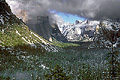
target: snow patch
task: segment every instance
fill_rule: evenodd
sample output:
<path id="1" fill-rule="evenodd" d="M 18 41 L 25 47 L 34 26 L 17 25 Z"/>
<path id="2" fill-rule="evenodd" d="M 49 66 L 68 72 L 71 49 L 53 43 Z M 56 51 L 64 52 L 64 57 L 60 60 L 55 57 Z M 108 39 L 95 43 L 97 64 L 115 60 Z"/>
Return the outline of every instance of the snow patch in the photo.
<path id="1" fill-rule="evenodd" d="M 4 29 L 2 29 L 1 33 L 2 31 L 2 35 L 4 33 Z"/>
<path id="2" fill-rule="evenodd" d="M 20 36 L 22 35 L 16 30 L 16 33 Z"/>
<path id="3" fill-rule="evenodd" d="M 44 69 L 48 69 L 50 68 L 45 66 L 45 65 L 42 64 L 38 67 L 42 67 Z"/>
<path id="4" fill-rule="evenodd" d="M 38 39 L 42 41 L 42 43 L 46 44 L 44 45 L 50 44 L 46 42 L 37 35 L 32 32 L 30 33 L 32 34 L 38 38 L 40 38 Z"/>
<path id="5" fill-rule="evenodd" d="M 2 15 L 0 16 L 0 20 L 4 26 L 4 21 Z"/>
<path id="6" fill-rule="evenodd" d="M 0 39 L 0 43 L 5 44 L 1 41 Z"/>
<path id="7" fill-rule="evenodd" d="M 36 47 L 34 48 L 38 47 L 32 42 L 32 43 L 28 41 L 23 37 L 21 38 L 26 42 L 32 46 L 30 47 Z"/>
<path id="8" fill-rule="evenodd" d="M 113 47 L 117 47 L 117 46 L 119 43 L 120 39 L 118 37 L 116 42 L 113 46 Z"/>
<path id="9" fill-rule="evenodd" d="M 6 10 L 7 15 L 11 15 L 7 12 Z"/>

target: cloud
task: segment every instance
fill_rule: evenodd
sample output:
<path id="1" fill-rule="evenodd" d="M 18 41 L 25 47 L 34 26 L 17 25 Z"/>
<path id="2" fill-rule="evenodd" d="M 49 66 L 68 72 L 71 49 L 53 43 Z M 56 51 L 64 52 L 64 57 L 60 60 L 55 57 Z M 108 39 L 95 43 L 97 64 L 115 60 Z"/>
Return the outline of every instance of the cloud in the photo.
<path id="1" fill-rule="evenodd" d="M 7 0 L 8 3 L 11 3 L 11 1 L 15 2 L 16 4 L 16 5 L 12 3 L 13 4 L 9 4 L 12 6 L 10 7 L 15 7 L 11 9 L 13 9 L 13 12 L 16 12 L 15 8 L 17 8 L 26 10 L 29 16 L 33 18 L 37 17 L 35 16 L 45 15 L 49 15 L 49 11 L 51 10 L 55 10 L 60 12 L 67 13 L 71 14 L 76 15 L 90 19 L 101 19 L 103 17 L 107 17 L 112 19 L 116 19 L 120 18 L 120 0 L 13 0 L 15 1 L 11 0 Z"/>
<path id="2" fill-rule="evenodd" d="M 49 19 L 51 20 L 49 20 L 51 24 L 55 23 L 59 25 L 66 23 L 65 22 L 63 19 L 63 18 L 56 14 L 51 12 Z"/>

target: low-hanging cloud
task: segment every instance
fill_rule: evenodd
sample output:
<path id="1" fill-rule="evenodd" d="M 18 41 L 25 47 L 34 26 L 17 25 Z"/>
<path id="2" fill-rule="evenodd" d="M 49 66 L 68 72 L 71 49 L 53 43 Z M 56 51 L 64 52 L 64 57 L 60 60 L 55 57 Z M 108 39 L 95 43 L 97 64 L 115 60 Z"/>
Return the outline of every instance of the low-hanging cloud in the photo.
<path id="1" fill-rule="evenodd" d="M 113 19 L 119 19 L 120 17 L 120 0 L 14 0 L 14 1 L 12 0 L 7 0 L 8 4 L 9 3 L 13 2 L 11 1 L 15 2 L 13 6 L 13 3 L 11 5 L 11 6 L 13 10 L 13 12 L 17 13 L 16 12 L 16 8 L 17 10 L 22 9 L 23 9 L 27 11 L 29 17 L 34 18 L 41 15 L 48 15 L 50 14 L 49 11 L 54 10 L 65 13 L 67 13 L 80 16 L 80 17 L 84 17 L 90 19 L 102 19 L 100 18 L 105 17 Z M 19 2 L 19 6 L 18 4 Z"/>

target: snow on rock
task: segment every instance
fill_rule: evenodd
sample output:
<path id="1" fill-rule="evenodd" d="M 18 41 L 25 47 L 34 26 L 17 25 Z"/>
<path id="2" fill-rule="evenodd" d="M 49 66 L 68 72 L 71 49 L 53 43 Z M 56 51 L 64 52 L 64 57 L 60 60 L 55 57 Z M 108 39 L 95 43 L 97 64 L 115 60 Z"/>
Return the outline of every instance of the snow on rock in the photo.
<path id="1" fill-rule="evenodd" d="M 26 42 L 32 46 L 30 47 L 36 47 L 34 48 L 38 47 L 32 42 L 32 43 L 28 41 L 23 37 L 21 38 Z"/>
<path id="2" fill-rule="evenodd" d="M 40 38 L 38 39 L 42 41 L 42 43 L 46 44 L 44 45 L 50 44 L 46 42 L 37 35 L 35 33 L 31 32 L 31 34 L 32 34 L 38 38 Z"/>
<path id="3" fill-rule="evenodd" d="M 58 52 L 58 50 L 54 47 L 49 44 L 48 45 L 44 45 L 41 43 L 37 41 L 35 42 L 37 43 L 43 47 L 43 48 L 49 52 L 51 51 L 54 52 Z"/>
<path id="4" fill-rule="evenodd" d="M 76 20 L 75 24 L 78 24 L 83 22 L 80 20 Z"/>
<path id="5" fill-rule="evenodd" d="M 35 45 L 35 43 L 38 44 L 47 51 L 50 52 L 50 51 L 54 52 L 58 52 L 59 51 L 55 48 L 57 47 L 55 47 L 50 44 L 46 42 L 36 34 L 32 32 L 30 33 L 32 34 L 36 37 L 41 41 L 42 41 L 42 43 L 38 41 L 35 39 L 33 39 L 32 43 L 26 36 L 21 38 L 27 43 L 31 45 L 31 47 L 35 47 L 36 49 L 37 45 Z M 17 31 L 15 32 L 18 34 L 19 34 Z M 26 40 L 27 39 L 29 40 Z M 34 41 L 34 42 L 33 43 L 33 41 Z"/>
<path id="6" fill-rule="evenodd" d="M 16 30 L 16 33 L 20 36 L 22 35 Z"/>
<path id="7" fill-rule="evenodd" d="M 44 69 L 48 69 L 50 68 L 45 66 L 45 65 L 42 64 L 38 67 L 42 67 Z"/>
<path id="8" fill-rule="evenodd" d="M 100 28 L 96 34 L 95 40 L 93 41 L 97 42 L 97 45 L 99 45 L 103 46 L 107 48 L 111 48 L 113 43 L 113 47 L 117 47 L 118 44 L 120 44 L 120 23 L 112 20 L 110 19 L 104 19 L 102 20 L 101 20 L 99 25 L 100 27 Z"/>
<path id="9" fill-rule="evenodd" d="M 11 14 L 6 11 L 7 15 L 9 15 Z M 9 18 L 8 17 L 8 19 L 9 19 Z"/>
<path id="10" fill-rule="evenodd" d="M 65 23 L 61 25 L 58 25 L 61 32 L 67 39 L 69 41 L 84 41 L 82 40 L 86 41 L 93 40 L 92 38 L 94 37 L 94 33 L 96 32 L 96 26 L 101 22 L 99 21 L 93 21 L 89 20 L 91 21 L 87 20 L 83 21 L 79 20 L 76 20 L 75 24 Z"/>
<path id="11" fill-rule="evenodd" d="M 4 29 L 2 29 L 1 33 L 2 31 L 2 35 L 4 33 Z"/>
<path id="12" fill-rule="evenodd" d="M 0 15 L 0 20 L 3 25 L 4 25 L 4 22 L 3 17 L 4 16 Z"/>

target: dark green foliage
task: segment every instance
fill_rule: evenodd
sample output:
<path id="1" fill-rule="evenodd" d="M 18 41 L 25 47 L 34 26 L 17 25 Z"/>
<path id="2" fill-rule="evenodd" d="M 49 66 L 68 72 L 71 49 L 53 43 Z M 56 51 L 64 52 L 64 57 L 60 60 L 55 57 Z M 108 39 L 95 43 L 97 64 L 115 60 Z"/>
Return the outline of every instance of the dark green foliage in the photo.
<path id="1" fill-rule="evenodd" d="M 44 75 L 46 79 L 47 80 L 69 80 L 71 77 L 64 72 L 62 68 L 58 65 L 56 65 L 56 67 L 52 70 L 53 69 L 48 69 L 50 70 L 50 74 L 48 74 Z"/>
<path id="2" fill-rule="evenodd" d="M 17 52 L 11 54 L 9 51 L 5 50 L 1 50 L 1 55 L 0 59 L 2 59 L 1 61 L 3 62 L 3 57 L 4 55 L 4 59 L 5 63 L 0 66 L 1 67 L 2 65 L 2 70 L 6 71 L 7 70 L 11 71 L 11 73 L 14 73 L 15 69 L 17 72 L 18 70 L 23 71 L 29 71 L 29 73 L 32 73 L 37 72 L 34 75 L 34 80 L 45 80 L 45 77 L 43 75 L 46 73 L 47 69 L 42 69 L 44 68 L 39 66 L 42 64 L 45 65 L 47 67 L 52 68 L 52 69 L 50 72 L 49 74 L 53 76 L 52 77 L 52 79 L 46 79 L 49 80 L 54 80 L 54 75 L 51 74 L 53 74 L 51 71 L 55 72 L 53 68 L 54 67 L 56 63 L 60 65 L 62 64 L 63 65 L 65 70 L 60 72 L 63 76 L 66 73 L 70 74 L 70 76 L 72 76 L 70 80 L 76 80 L 78 76 L 78 74 L 80 78 L 78 80 L 103 80 L 103 78 L 101 78 L 102 71 L 99 71 L 101 70 L 96 68 L 98 67 L 91 67 L 91 65 L 86 65 L 90 63 L 81 64 L 82 61 L 86 60 L 90 60 L 95 55 L 88 53 L 91 51 L 86 49 L 84 50 L 80 50 L 79 46 L 78 49 L 79 50 L 84 53 L 77 53 L 77 51 L 71 51 L 74 49 L 72 49 L 73 47 L 66 49 L 66 52 L 58 52 L 54 53 L 50 52 L 51 53 L 45 52 L 47 53 L 41 53 L 41 51 L 34 48 L 30 48 L 32 47 L 28 45 L 19 45 L 14 47 Z M 82 54 L 87 54 L 84 58 L 83 60 L 79 60 L 83 58 Z M 57 71 L 56 69 L 56 72 L 59 71 L 59 67 Z M 75 50 L 77 50 L 77 47 L 75 47 Z M 85 53 L 82 51 L 87 51 Z M 80 71 L 77 70 L 80 68 Z M 93 53 L 97 53 L 99 52 L 95 52 Z M 59 73 L 59 77 L 61 76 Z M 63 80 L 67 79 L 65 78 L 66 79 L 61 79 Z M 18 59 L 16 58 L 17 56 L 18 58 Z M 14 67 L 14 68 L 12 67 L 13 65 Z M 6 69 L 6 70 L 3 69 L 7 68 Z M 20 52 L 22 53 L 17 53 Z M 49 77 L 48 75 L 47 78 Z M 59 80 L 61 80 L 60 78 Z M 27 52 L 29 53 L 26 53 Z M 93 56 L 90 56 L 91 55 Z M 96 60 L 97 62 L 97 59 Z M 66 63 L 67 62 L 69 63 Z M 34 72 L 31 72 L 32 71 Z M 57 76 L 57 73 L 56 74 Z M 67 77 L 67 74 L 66 75 Z M 37 75 L 39 76 L 36 76 Z M 30 77 L 31 79 L 31 76 Z M 82 76 L 82 79 L 81 78 Z"/>
<path id="3" fill-rule="evenodd" d="M 84 64 L 83 62 L 81 69 L 80 69 L 78 74 L 79 76 L 78 75 L 78 80 L 96 80 L 97 79 L 98 80 L 102 78 L 101 76 L 102 76 L 99 69 L 98 68 L 96 72 L 96 69 L 95 69 L 89 65 L 88 64 Z"/>
<path id="4" fill-rule="evenodd" d="M 32 45 L 27 44 L 29 45 L 25 44 L 21 44 L 23 45 L 18 45 L 14 46 L 14 50 L 17 50 L 17 53 L 19 51 L 23 51 L 30 52 L 28 53 L 34 52 L 34 54 L 37 53 L 33 51 L 38 51 L 40 53 L 45 53 L 47 51 L 45 49 L 40 46 L 36 47 L 38 48 L 32 47 L 30 46 Z M 37 44 L 36 43 L 36 45 L 37 45 Z M 30 54 L 29 53 L 29 55 L 30 55 Z"/>
<path id="5" fill-rule="evenodd" d="M 109 78 L 116 79 L 114 78 L 118 77 L 120 72 L 119 73 L 120 69 L 119 67 L 120 63 L 118 58 L 120 53 L 119 51 L 114 51 L 107 54 L 108 63 L 107 63 L 109 67 Z"/>
<path id="6" fill-rule="evenodd" d="M 22 66 L 23 60 L 19 60 L 16 55 L 11 54 L 8 50 L 4 49 L 5 50 L 0 51 L 0 62 L 1 66 L 0 67 L 0 71 L 3 71 L 10 68 L 14 68 L 14 69 L 18 67 L 17 63 L 18 64 L 21 64 Z M 12 67 L 13 66 L 15 67 Z"/>
<path id="7" fill-rule="evenodd" d="M 8 47 L 5 47 L 3 50 L 0 46 L 0 71 L 4 71 L 8 69 L 12 69 L 10 70 L 14 69 L 13 70 L 17 69 L 22 68 L 23 71 L 28 70 L 32 70 L 33 68 L 32 67 L 27 65 L 27 62 L 24 61 L 22 57 L 23 55 L 25 57 L 29 55 L 29 56 L 34 54 L 32 53 L 33 51 L 37 51 L 37 50 L 41 52 L 40 50 L 42 49 L 39 49 L 35 48 L 37 49 L 30 47 L 32 46 L 26 45 L 22 45 L 24 46 L 15 46 L 12 50 L 12 47 L 9 51 Z M 31 54 L 26 53 L 28 52 L 31 51 L 31 53 Z M 23 52 L 28 51 L 25 53 Z M 18 52 L 19 54 L 20 55 L 17 54 Z"/>
<path id="8" fill-rule="evenodd" d="M 10 80 L 10 77 L 6 77 L 0 76 L 0 80 Z"/>
<path id="9" fill-rule="evenodd" d="M 119 31 L 117 27 L 119 26 L 110 25 L 112 26 L 108 25 L 114 22 L 110 20 L 107 20 L 110 22 L 106 24 L 105 25 L 104 20 L 102 21 L 100 21 L 100 26 L 99 24 L 100 28 L 100 31 L 99 29 L 100 33 L 101 36 L 99 36 L 100 38 L 99 39 L 102 45 L 103 45 L 108 48 L 111 48 L 111 52 L 107 54 L 107 65 L 106 66 L 107 70 L 105 70 L 105 76 L 106 74 L 105 78 L 108 79 L 116 80 L 116 79 L 118 76 L 119 70 L 120 72 L 119 67 L 120 62 L 119 58 L 119 54 L 120 52 L 118 51 L 114 51 L 114 46 L 112 45 L 116 45 L 116 44 L 118 40 L 119 39 L 116 39 L 120 37 L 119 35 Z M 109 41 L 109 43 L 104 43 L 107 41 Z M 112 29 L 109 29 L 109 27 L 112 27 Z"/>

